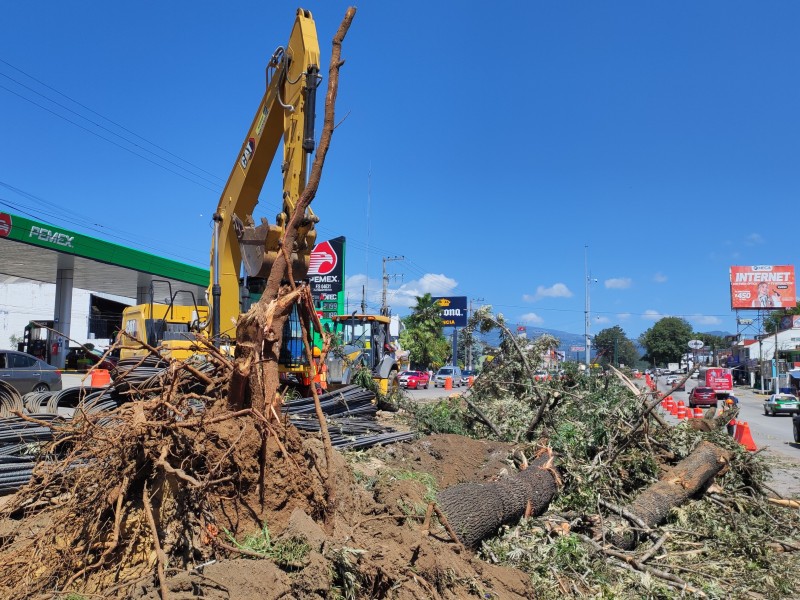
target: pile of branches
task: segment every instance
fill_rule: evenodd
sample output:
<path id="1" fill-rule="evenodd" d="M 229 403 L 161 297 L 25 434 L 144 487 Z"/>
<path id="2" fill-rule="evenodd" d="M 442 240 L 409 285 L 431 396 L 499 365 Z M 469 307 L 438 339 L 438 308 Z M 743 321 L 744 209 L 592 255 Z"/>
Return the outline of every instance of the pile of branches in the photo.
<path id="1" fill-rule="evenodd" d="M 269 419 L 252 408 L 232 413 L 226 407 L 226 388 L 233 366 L 230 360 L 211 353 L 203 361 L 176 362 L 143 379 L 123 372 L 113 383 L 132 400 L 111 413 L 80 412 L 72 421 L 59 426 L 45 420 L 40 423 L 53 429 L 56 439 L 45 452 L 60 459 L 37 462 L 32 481 L 3 508 L 0 517 L 11 522 L 30 523 L 32 518 L 42 526 L 34 532 L 17 531 L 0 550 L 4 568 L 0 577 L 0 597 L 25 599 L 47 591 L 79 588 L 109 594 L 157 570 L 163 587 L 166 565 L 181 568 L 208 560 L 223 543 L 215 534 L 225 528 L 234 530 L 245 521 L 258 530 L 260 507 L 288 503 L 318 515 L 323 504 L 321 490 L 307 463 L 291 458 L 303 452 L 295 430 L 278 419 Z M 290 473 L 288 490 L 273 490 L 269 500 L 264 494 L 264 459 Z M 34 424 L 38 418 L 21 415 Z"/>
<path id="2" fill-rule="evenodd" d="M 800 566 L 800 504 L 784 500 L 768 486 L 769 464 L 760 453 L 749 453 L 728 435 L 724 426 L 735 414 L 672 425 L 661 415 L 659 396 L 612 368 L 604 374 L 590 376 L 569 368 L 560 376 L 544 381 L 534 375 L 544 353 L 559 343 L 548 337 L 534 342 L 515 336 L 488 306 L 477 312 L 470 324 L 473 330 L 500 329 L 503 341 L 497 353 L 465 396 L 416 410 L 419 425 L 430 431 L 513 442 L 529 457 L 545 448 L 553 454 L 560 485 L 550 504 L 531 514 L 530 504 L 523 520 L 504 521 L 498 535 L 483 540 L 479 552 L 489 562 L 521 568 L 530 574 L 544 597 L 611 595 L 615 597 L 678 597 L 688 592 L 697 597 L 745 597 L 759 594 L 780 599 L 799 595 L 796 575 Z M 679 484 L 671 491 L 663 491 L 669 481 Z M 704 481 L 696 480 L 704 469 Z"/>

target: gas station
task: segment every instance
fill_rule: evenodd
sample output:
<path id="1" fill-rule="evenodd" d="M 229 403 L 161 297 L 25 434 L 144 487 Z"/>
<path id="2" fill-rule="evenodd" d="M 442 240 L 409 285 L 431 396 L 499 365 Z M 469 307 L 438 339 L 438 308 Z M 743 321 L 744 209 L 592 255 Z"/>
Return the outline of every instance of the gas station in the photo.
<path id="1" fill-rule="evenodd" d="M 18 215 L 0 211 L 0 285 L 9 285 L 20 279 L 55 285 L 55 299 L 52 314 L 53 335 L 48 340 L 48 363 L 63 369 L 71 337 L 73 288 L 81 289 L 133 299 L 138 305 L 151 302 L 156 289 L 159 295 L 154 301 L 163 302 L 161 295 L 174 298 L 174 303 L 206 305 L 206 290 L 209 284 L 209 270 L 175 261 L 71 231 L 61 227 L 40 222 Z"/>

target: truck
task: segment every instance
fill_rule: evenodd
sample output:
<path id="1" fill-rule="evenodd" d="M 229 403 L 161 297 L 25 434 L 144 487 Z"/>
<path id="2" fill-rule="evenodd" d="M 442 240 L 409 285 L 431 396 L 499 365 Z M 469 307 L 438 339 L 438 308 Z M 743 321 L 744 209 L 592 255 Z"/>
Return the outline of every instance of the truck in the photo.
<path id="1" fill-rule="evenodd" d="M 677 374 L 680 373 L 680 364 L 678 363 L 668 363 L 667 368 L 669 372 L 673 374 Z"/>
<path id="2" fill-rule="evenodd" d="M 719 367 L 700 367 L 698 377 L 698 386 L 708 387 L 714 390 L 718 397 L 722 395 L 726 395 L 733 391 L 733 377 L 731 369 Z"/>
<path id="3" fill-rule="evenodd" d="M 238 319 L 260 295 L 275 259 L 282 250 L 282 236 L 306 185 L 315 144 L 314 129 L 316 93 L 321 78 L 319 73 L 320 55 L 315 23 L 309 10 L 298 9 L 288 43 L 276 49 L 267 65 L 266 89 L 238 153 L 214 214 L 210 258 L 210 279 L 206 297 L 209 306 L 198 306 L 196 301 L 187 302 L 170 292 L 168 302 L 160 303 L 151 302 L 127 308 L 123 313 L 123 327 L 130 336 L 121 354 L 128 357 L 146 351 L 137 341 L 156 347 L 164 355 L 180 358 L 198 350 L 190 348 L 190 334 L 201 333 L 219 346 L 231 347 Z M 301 381 L 309 381 L 311 368 L 302 349 L 302 330 L 294 309 L 284 331 L 280 363 L 281 372 Z M 272 225 L 264 219 L 256 226 L 252 215 L 274 157 L 282 145 L 284 151 L 279 161 L 283 183 L 281 209 Z M 308 208 L 299 225 L 296 246 L 290 249 L 293 278 L 298 281 L 305 278 L 316 236 L 317 216 Z"/>

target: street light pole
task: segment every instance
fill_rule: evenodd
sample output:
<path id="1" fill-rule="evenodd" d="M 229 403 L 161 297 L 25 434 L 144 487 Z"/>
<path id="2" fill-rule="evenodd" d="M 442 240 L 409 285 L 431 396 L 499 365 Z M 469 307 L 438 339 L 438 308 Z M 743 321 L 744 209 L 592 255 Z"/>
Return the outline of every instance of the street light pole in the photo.
<path id="1" fill-rule="evenodd" d="M 589 291 L 591 280 L 588 264 L 588 244 L 585 247 L 585 362 L 587 371 L 590 371 L 591 365 L 591 350 L 590 331 L 591 327 L 590 314 L 590 296 Z"/>

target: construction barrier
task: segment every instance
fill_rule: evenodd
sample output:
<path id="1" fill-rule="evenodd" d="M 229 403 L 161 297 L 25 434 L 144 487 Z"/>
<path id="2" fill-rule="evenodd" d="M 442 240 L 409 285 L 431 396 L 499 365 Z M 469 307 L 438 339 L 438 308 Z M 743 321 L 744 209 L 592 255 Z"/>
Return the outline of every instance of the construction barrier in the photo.
<path id="1" fill-rule="evenodd" d="M 472 387 L 474 380 L 474 376 L 469 376 L 468 379 L 468 387 Z"/>
<path id="2" fill-rule="evenodd" d="M 679 420 L 683 420 L 687 418 L 687 411 L 685 406 L 680 405 L 679 401 L 679 405 L 677 408 L 676 415 L 675 415 Z"/>
<path id="3" fill-rule="evenodd" d="M 703 410 L 699 407 L 695 407 L 694 410 L 694 417 L 697 418 L 703 418 L 704 414 Z"/>
<path id="4" fill-rule="evenodd" d="M 447 390 L 452 390 L 453 384 L 453 382 L 452 377 L 446 377 L 445 380 L 444 389 Z"/>
<path id="5" fill-rule="evenodd" d="M 111 380 L 109 371 L 105 369 L 96 369 L 92 371 L 91 380 L 91 387 L 95 388 L 104 387 L 109 385 Z"/>
<path id="6" fill-rule="evenodd" d="M 737 422 L 735 439 L 749 451 L 756 451 L 757 449 L 751 434 L 748 422 Z"/>

